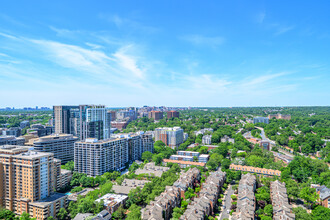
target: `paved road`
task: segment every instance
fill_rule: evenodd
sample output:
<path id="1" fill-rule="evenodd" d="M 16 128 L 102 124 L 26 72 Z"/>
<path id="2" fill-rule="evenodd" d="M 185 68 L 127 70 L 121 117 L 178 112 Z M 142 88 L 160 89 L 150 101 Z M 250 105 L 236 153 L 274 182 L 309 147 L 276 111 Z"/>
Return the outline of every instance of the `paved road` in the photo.
<path id="1" fill-rule="evenodd" d="M 232 190 L 232 186 L 230 184 L 229 186 L 229 190 L 228 188 L 227 193 L 224 200 L 224 203 L 226 207 L 226 209 L 223 209 L 223 207 L 222 208 L 223 210 L 222 211 L 220 217 L 219 215 L 219 220 L 223 220 L 225 218 L 229 218 L 229 214 L 227 214 L 227 209 L 230 209 L 231 203 L 231 197 L 230 197 L 234 192 L 234 190 Z"/>

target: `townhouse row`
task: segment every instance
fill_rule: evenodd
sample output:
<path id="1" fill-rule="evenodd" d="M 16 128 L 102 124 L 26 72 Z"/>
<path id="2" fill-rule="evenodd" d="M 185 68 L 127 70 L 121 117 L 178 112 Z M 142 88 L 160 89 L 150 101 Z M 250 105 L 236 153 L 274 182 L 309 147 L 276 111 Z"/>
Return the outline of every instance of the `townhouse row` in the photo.
<path id="1" fill-rule="evenodd" d="M 226 179 L 226 173 L 222 172 L 220 168 L 217 171 L 210 173 L 209 177 L 208 177 L 203 185 L 198 198 L 191 202 L 184 213 L 180 218 L 180 220 L 196 220 L 205 219 L 205 217 L 210 215 L 214 215 L 214 211 L 217 205 L 217 201 L 223 185 Z"/>
<path id="2" fill-rule="evenodd" d="M 242 175 L 242 177 L 240 181 L 239 182 L 238 192 L 237 207 L 236 211 L 232 216 L 232 220 L 253 220 L 255 215 L 256 202 L 254 192 L 255 194 L 256 186 L 256 177 L 249 173 L 248 174 Z"/>
<path id="3" fill-rule="evenodd" d="M 181 174 L 178 180 L 171 186 L 166 186 L 165 191 L 155 198 L 155 200 L 150 202 L 150 204 L 146 206 L 146 208 L 142 210 L 142 214 L 141 219 L 144 220 L 169 220 L 173 211 L 174 207 L 179 207 L 181 203 L 181 198 L 184 198 L 184 193 L 189 187 L 192 188 L 196 186 L 199 182 L 201 178 L 201 171 L 196 168 L 192 168 L 186 172 Z"/>
<path id="4" fill-rule="evenodd" d="M 283 219 L 288 220 L 293 220 L 295 219 L 295 215 L 292 211 L 292 207 L 288 202 L 287 189 L 286 191 L 285 183 L 281 183 L 281 182 L 277 180 L 273 182 L 271 182 L 270 189 L 271 199 L 273 207 L 273 219 L 275 220 L 279 220 Z"/>

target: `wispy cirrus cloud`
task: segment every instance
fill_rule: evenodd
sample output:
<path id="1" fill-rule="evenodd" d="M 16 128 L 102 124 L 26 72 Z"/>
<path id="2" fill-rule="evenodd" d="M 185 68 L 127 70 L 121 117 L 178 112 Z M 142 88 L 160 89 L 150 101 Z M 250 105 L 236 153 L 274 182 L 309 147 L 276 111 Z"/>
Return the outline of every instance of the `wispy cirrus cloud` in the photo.
<path id="1" fill-rule="evenodd" d="M 221 45 L 225 42 L 225 38 L 218 36 L 212 37 L 200 35 L 196 34 L 197 35 L 189 35 L 181 36 L 180 39 L 184 40 L 190 43 L 198 46 L 202 46 L 217 47 Z"/>
<path id="2" fill-rule="evenodd" d="M 276 28 L 276 32 L 273 34 L 276 36 L 278 36 L 290 31 L 294 29 L 294 26 L 285 26 L 275 25 L 277 26 Z"/>

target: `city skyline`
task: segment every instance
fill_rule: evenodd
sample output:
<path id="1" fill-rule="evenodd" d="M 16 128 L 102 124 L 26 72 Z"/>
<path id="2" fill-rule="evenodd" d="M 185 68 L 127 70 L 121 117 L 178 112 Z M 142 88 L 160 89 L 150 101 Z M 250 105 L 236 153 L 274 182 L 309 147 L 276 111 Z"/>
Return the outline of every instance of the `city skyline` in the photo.
<path id="1" fill-rule="evenodd" d="M 101 103 L 111 107 L 138 106 L 227 107 L 279 106 L 324 106 L 329 105 L 328 99 L 330 92 L 328 84 L 330 76 L 328 62 L 330 33 L 328 28 L 330 3 L 321 0 L 318 4 L 298 1 L 284 1 L 268 2 L 264 1 L 246 2 L 242 1 L 226 2 L 210 1 L 204 2 L 178 1 L 157 2 L 147 1 L 142 5 L 130 0 L 124 3 L 103 1 L 96 5 L 91 2 L 65 1 L 50 2 L 34 1 L 34 4 L 22 2 L 18 8 L 16 3 L 6 2 L 0 3 L 0 107 L 11 107 L 67 105 L 75 105 L 83 103 Z"/>

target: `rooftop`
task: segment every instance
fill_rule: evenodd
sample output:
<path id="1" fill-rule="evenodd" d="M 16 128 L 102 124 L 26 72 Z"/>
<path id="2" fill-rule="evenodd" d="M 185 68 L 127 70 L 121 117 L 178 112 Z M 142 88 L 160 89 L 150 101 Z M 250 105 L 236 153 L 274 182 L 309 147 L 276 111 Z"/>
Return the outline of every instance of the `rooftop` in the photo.
<path id="1" fill-rule="evenodd" d="M 46 198 L 35 202 L 31 202 L 30 205 L 41 207 L 45 207 L 60 199 L 66 198 L 67 196 L 67 195 L 60 193 L 54 193 L 54 194 Z"/>

